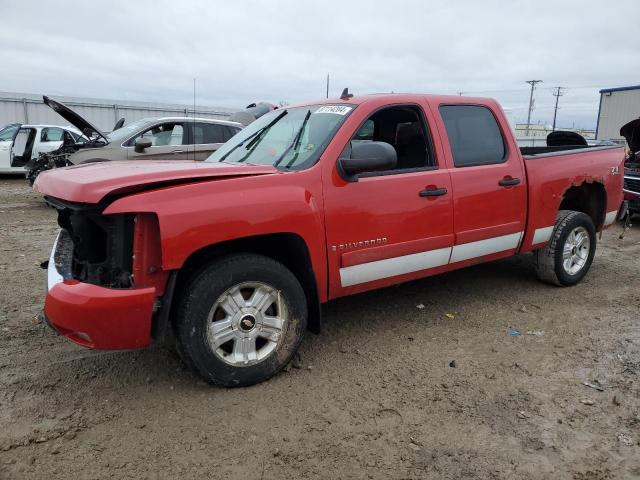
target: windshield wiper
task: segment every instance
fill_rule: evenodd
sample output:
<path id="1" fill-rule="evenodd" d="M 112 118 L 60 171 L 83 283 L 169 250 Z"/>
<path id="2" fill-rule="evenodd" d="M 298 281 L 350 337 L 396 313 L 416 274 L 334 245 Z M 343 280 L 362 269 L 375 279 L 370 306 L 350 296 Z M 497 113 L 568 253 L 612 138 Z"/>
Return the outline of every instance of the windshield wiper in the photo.
<path id="1" fill-rule="evenodd" d="M 279 165 L 289 152 L 293 150 L 297 150 L 307 123 L 311 115 L 311 110 L 308 110 L 303 121 L 301 126 L 296 135 L 293 142 L 288 146 L 282 154 L 276 161 L 273 165 L 275 167 L 279 166 Z M 287 169 L 297 159 L 297 153 L 292 160 L 287 166 Z"/>
<path id="2" fill-rule="evenodd" d="M 251 140 L 246 146 L 247 151 L 255 144 L 262 133 L 269 129 L 283 117 L 289 112 L 286 110 L 284 110 L 270 122 L 266 125 L 252 134 L 236 145 L 220 159 L 220 162 L 224 161 L 227 157 L 246 142 L 249 140 Z M 246 157 L 242 160 L 246 159 Z"/>

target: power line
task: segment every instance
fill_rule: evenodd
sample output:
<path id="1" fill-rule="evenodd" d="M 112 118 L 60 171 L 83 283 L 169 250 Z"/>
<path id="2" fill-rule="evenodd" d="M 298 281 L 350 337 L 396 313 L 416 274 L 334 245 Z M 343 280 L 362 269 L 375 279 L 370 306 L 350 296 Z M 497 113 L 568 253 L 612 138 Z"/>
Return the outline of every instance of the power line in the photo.
<path id="1" fill-rule="evenodd" d="M 483 90 L 463 91 L 464 94 L 477 94 L 500 93 L 517 93 L 523 90 L 519 88 L 506 88 L 504 89 L 493 89 Z M 571 85 L 568 87 L 572 90 L 593 89 L 599 89 L 606 88 L 606 85 L 601 84 L 599 85 Z M 556 87 L 535 87 L 543 90 L 547 90 L 551 91 L 556 89 Z"/>
<path id="2" fill-rule="evenodd" d="M 533 109 L 533 102 L 534 104 L 533 94 L 537 83 L 542 83 L 542 80 L 531 80 L 524 82 L 531 85 L 530 97 L 529 102 L 527 121 L 526 136 L 529 136 L 530 127 L 531 113 Z"/>
<path id="3" fill-rule="evenodd" d="M 565 88 L 560 86 L 556 86 L 558 87 L 555 87 L 555 92 L 552 94 L 556 97 L 555 102 L 555 104 L 553 122 L 552 131 L 555 131 L 557 114 L 559 98 L 560 96 L 564 95 L 563 89 L 564 90 Z"/>

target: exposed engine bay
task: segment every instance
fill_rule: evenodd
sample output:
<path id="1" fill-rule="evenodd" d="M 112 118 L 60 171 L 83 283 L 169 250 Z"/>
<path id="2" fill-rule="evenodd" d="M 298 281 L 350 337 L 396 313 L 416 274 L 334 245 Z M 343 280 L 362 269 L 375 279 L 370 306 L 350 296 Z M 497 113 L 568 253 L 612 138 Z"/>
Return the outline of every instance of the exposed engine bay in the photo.
<path id="1" fill-rule="evenodd" d="M 110 288 L 129 288 L 133 286 L 133 234 L 136 215 L 101 215 L 102 208 L 94 205 L 89 206 L 64 202 L 57 199 L 47 198 L 47 203 L 58 210 L 58 224 L 63 230 L 57 250 L 61 252 L 66 251 L 66 264 L 69 271 L 65 272 L 66 276 L 79 281 Z M 69 252 L 71 257 L 69 262 Z"/>
<path id="2" fill-rule="evenodd" d="M 628 150 L 625 160 L 624 173 L 624 187 L 625 198 L 629 203 L 629 213 L 640 213 L 640 118 L 627 123 L 620 130 L 620 134 L 627 140 Z"/>

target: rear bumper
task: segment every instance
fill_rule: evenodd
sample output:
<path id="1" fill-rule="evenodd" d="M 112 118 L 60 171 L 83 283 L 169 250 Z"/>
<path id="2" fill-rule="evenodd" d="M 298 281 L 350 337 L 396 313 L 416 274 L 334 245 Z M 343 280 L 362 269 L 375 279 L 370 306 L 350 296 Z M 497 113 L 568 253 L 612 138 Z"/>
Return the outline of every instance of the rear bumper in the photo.
<path id="1" fill-rule="evenodd" d="M 117 350 L 142 348 L 150 345 L 153 309 L 156 295 L 155 288 L 125 289 L 111 289 L 71 279 L 69 272 L 70 261 L 69 240 L 62 231 L 54 245 L 48 267 L 48 292 L 46 297 L 44 311 L 47 323 L 59 333 L 75 343 L 90 348 L 104 350 Z"/>

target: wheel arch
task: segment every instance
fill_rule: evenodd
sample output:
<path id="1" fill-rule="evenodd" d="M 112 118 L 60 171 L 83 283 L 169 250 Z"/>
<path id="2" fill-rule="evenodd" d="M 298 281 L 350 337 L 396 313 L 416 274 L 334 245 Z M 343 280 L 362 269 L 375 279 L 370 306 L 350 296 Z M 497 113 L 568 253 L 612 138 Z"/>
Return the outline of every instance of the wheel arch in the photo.
<path id="1" fill-rule="evenodd" d="M 564 192 L 562 200 L 559 206 L 558 210 L 571 210 L 581 212 L 586 214 L 592 219 L 597 231 L 601 230 L 605 220 L 607 201 L 607 195 L 605 185 L 599 182 L 589 182 L 585 181 L 578 185 L 573 185 Z"/>
<path id="2" fill-rule="evenodd" d="M 192 253 L 186 260 L 178 272 L 176 283 L 176 294 L 180 294 L 188 280 L 201 270 L 213 260 L 230 254 L 245 253 L 252 253 L 266 256 L 280 262 L 294 274 L 300 283 L 305 293 L 308 311 L 308 329 L 314 333 L 319 333 L 321 328 L 321 315 L 320 296 L 308 246 L 302 237 L 295 233 L 287 232 L 281 232 L 240 238 L 208 245 Z"/>

